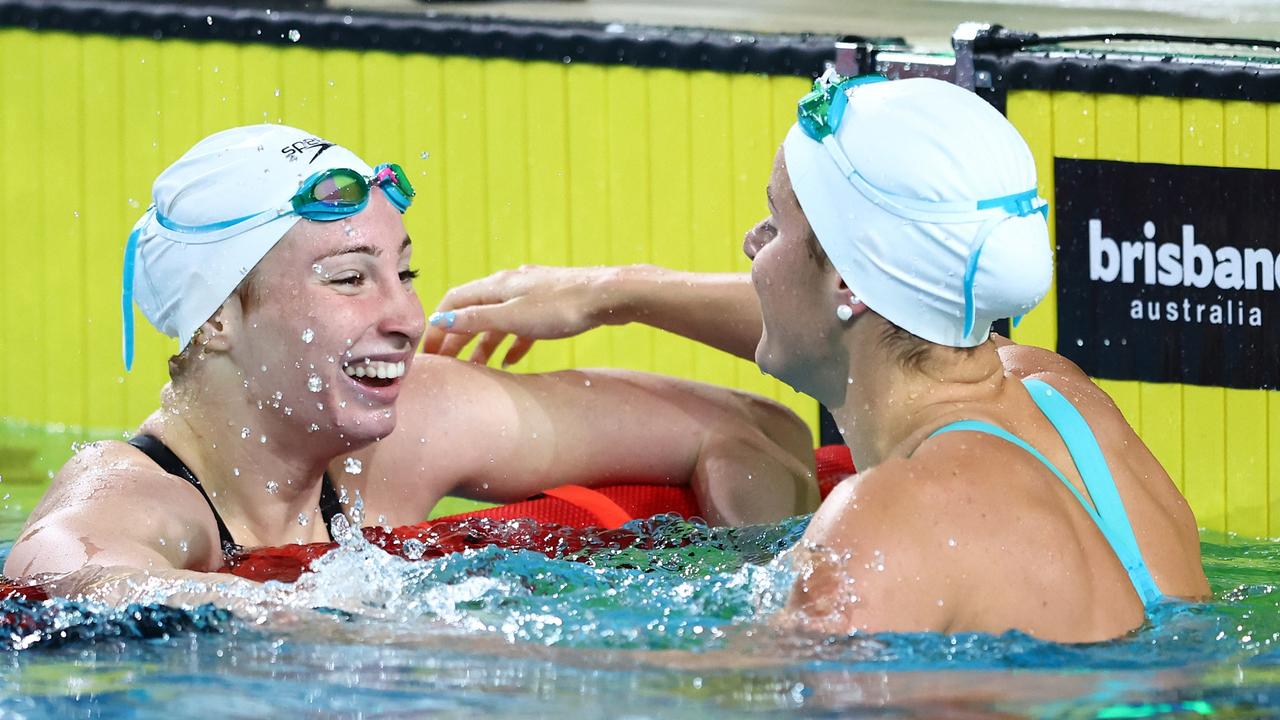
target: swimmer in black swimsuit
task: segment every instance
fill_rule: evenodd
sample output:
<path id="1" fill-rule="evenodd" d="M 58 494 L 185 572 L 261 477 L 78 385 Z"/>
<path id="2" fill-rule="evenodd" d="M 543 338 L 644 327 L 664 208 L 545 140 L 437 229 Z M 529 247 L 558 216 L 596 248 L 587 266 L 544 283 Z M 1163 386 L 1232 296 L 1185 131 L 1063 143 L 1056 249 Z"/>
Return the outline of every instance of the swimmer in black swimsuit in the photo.
<path id="1" fill-rule="evenodd" d="M 158 410 L 142 424 L 134 441 L 93 443 L 64 466 L 13 547 L 4 569 L 11 578 L 105 567 L 115 579 L 147 578 L 149 591 L 166 578 L 211 580 L 233 548 L 325 541 L 340 510 L 390 526 L 421 522 L 444 495 L 494 502 L 517 501 L 559 484 L 601 484 L 619 480 L 693 485 L 710 520 L 731 524 L 774 520 L 816 507 L 811 438 L 806 425 L 776 402 L 686 381 L 618 371 L 575 371 L 519 376 L 456 360 L 415 354 L 426 324 L 410 264 L 413 249 L 402 218 L 414 193 L 398 165 L 371 166 L 337 144 L 316 155 L 290 151 L 317 139 L 294 128 L 264 125 L 224 131 L 201 142 L 157 178 L 150 207 L 130 235 L 125 258 L 125 361 L 132 363 L 132 301 L 156 327 L 180 342 Z M 132 585 L 124 581 L 99 591 L 104 598 L 129 599 Z M 88 572 L 83 582 L 63 583 L 75 592 L 93 585 Z"/>

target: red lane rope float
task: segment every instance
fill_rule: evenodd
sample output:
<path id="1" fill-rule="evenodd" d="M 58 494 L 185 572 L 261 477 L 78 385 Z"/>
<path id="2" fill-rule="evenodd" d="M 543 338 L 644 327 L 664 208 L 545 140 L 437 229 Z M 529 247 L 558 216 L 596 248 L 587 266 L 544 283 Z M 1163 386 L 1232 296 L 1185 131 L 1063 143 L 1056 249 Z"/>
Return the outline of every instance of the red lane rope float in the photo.
<path id="1" fill-rule="evenodd" d="M 528 500 L 391 529 L 368 527 L 361 530 L 366 540 L 389 553 L 414 560 L 436 558 L 452 553 L 489 546 L 536 551 L 552 557 L 599 549 L 643 546 L 647 539 L 620 526 L 631 520 L 671 512 L 687 519 L 698 516 L 700 511 L 690 487 L 640 484 L 618 484 L 594 489 L 577 486 L 556 487 Z M 257 548 L 232 559 L 220 571 L 259 581 L 274 580 L 293 582 L 317 559 L 338 546 L 334 542 Z M 822 497 L 855 471 L 847 446 L 825 446 L 815 452 L 817 479 Z M 40 586 L 0 579 L 0 599 L 15 596 L 39 601 L 48 597 Z"/>

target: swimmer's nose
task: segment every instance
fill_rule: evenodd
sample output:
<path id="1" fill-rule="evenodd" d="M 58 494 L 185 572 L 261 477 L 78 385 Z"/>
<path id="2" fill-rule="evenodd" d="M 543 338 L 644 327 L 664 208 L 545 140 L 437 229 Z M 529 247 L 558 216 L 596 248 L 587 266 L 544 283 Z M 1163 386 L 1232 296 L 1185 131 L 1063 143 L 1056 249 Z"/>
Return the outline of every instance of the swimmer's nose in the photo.
<path id="1" fill-rule="evenodd" d="M 743 252 L 749 259 L 753 260 L 759 251 L 767 241 L 763 229 L 766 221 L 762 221 L 747 232 L 744 237 L 743 246 Z"/>
<path id="2" fill-rule="evenodd" d="M 425 331 L 426 322 L 424 309 L 416 292 L 408 291 L 397 285 L 387 300 L 382 306 L 384 312 L 378 329 L 385 335 L 403 335 L 413 347 L 417 347 Z"/>

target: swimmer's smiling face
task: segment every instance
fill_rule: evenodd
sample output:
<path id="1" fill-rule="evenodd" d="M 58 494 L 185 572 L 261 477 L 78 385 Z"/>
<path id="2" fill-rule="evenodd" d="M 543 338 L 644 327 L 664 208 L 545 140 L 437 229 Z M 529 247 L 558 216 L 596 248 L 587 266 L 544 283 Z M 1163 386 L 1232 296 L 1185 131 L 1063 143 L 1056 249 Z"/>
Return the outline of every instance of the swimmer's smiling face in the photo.
<path id="1" fill-rule="evenodd" d="M 834 312 L 848 292 L 829 261 L 816 250 L 816 239 L 790 183 L 783 152 L 779 149 L 767 190 L 770 214 L 746 234 L 743 247 L 745 254 L 752 259 L 752 278 L 761 306 L 764 330 L 756 351 L 756 361 L 762 370 L 831 407 L 843 403 L 847 373 L 847 357 L 840 347 L 841 325 Z"/>
<path id="2" fill-rule="evenodd" d="M 264 403 L 264 411 L 285 416 L 290 427 L 314 428 L 316 440 L 341 433 L 343 444 L 355 449 L 391 433 L 396 423 L 395 402 L 425 328 L 424 310 L 411 282 L 415 274 L 410 265 L 412 246 L 399 213 L 377 188 L 373 191 L 368 206 L 356 216 L 332 222 L 299 221 L 253 271 L 256 296 L 242 312 L 242 340 L 231 347 L 231 358 L 244 375 L 251 398 Z"/>

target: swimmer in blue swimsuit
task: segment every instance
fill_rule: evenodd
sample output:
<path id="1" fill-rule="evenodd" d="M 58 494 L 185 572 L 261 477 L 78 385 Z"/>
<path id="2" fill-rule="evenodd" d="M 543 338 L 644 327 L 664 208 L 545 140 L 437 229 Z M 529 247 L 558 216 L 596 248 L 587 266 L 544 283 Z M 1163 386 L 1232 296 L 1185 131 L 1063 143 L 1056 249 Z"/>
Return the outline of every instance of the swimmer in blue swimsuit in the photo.
<path id="1" fill-rule="evenodd" d="M 973 93 L 934 79 L 890 81 L 874 76 L 848 79 L 829 74 L 799 104 L 798 119 L 777 156 L 768 191 L 770 215 L 747 234 L 743 250 L 753 259 L 751 277 L 710 277 L 651 268 L 591 269 L 530 268 L 493 276 L 452 291 L 431 321 L 426 348 L 456 354 L 469 336 L 498 331 L 532 340 L 594 325 L 562 320 L 604 318 L 611 323 L 642 321 L 755 359 L 761 368 L 829 407 L 861 473 L 837 487 L 817 511 L 805 535 L 799 579 L 781 620 L 801 631 L 831 633 L 894 631 L 1021 631 L 1063 642 L 1113 638 L 1142 625 L 1148 609 L 1163 598 L 1201 598 L 1207 595 L 1195 518 L 1168 475 L 1104 392 L 1068 360 L 1041 348 L 1017 345 L 990 332 L 994 320 L 1025 315 L 1049 292 L 1053 268 L 1045 201 L 1038 196 L 1035 163 L 1025 143 L 1005 118 Z M 601 288 L 588 298 L 579 288 Z"/>

